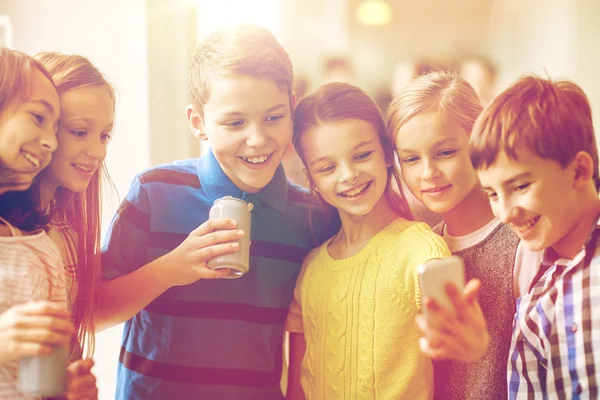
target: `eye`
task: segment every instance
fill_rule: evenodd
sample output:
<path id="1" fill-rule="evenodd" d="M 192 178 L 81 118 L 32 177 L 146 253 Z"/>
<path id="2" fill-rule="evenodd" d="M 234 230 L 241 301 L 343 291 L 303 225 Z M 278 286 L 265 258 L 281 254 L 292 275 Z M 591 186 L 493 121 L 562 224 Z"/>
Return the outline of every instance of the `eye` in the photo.
<path id="1" fill-rule="evenodd" d="M 413 156 L 409 157 L 407 157 L 402 159 L 401 162 L 404 163 L 413 163 L 419 160 L 419 157 Z"/>
<path id="2" fill-rule="evenodd" d="M 284 115 L 272 115 L 274 116 L 269 116 L 266 118 L 266 122 L 276 122 L 284 117 Z"/>
<path id="3" fill-rule="evenodd" d="M 332 172 L 334 170 L 334 166 L 333 165 L 329 165 L 318 169 L 317 172 L 318 173 L 325 173 Z"/>
<path id="4" fill-rule="evenodd" d="M 79 130 L 72 130 L 71 133 L 78 137 L 83 137 L 87 135 L 87 131 Z"/>
<path id="5" fill-rule="evenodd" d="M 45 119 L 45 117 L 41 114 L 33 112 L 30 112 L 31 115 L 34 119 L 38 125 L 42 125 L 44 123 Z"/>
<path id="6" fill-rule="evenodd" d="M 454 149 L 448 149 L 450 150 L 446 150 L 440 151 L 438 155 L 442 157 L 449 157 L 453 155 L 458 151 Z"/>
<path id="7" fill-rule="evenodd" d="M 242 120 L 234 120 L 236 121 L 231 121 L 224 124 L 229 127 L 236 128 L 240 127 L 246 123 Z"/>
<path id="8" fill-rule="evenodd" d="M 493 191 L 485 191 L 487 196 L 490 201 L 495 201 L 497 198 L 497 193 Z"/>
<path id="9" fill-rule="evenodd" d="M 102 133 L 100 136 L 102 142 L 109 142 L 111 140 L 112 136 L 108 133 Z"/>
<path id="10" fill-rule="evenodd" d="M 364 160 L 368 158 L 368 157 L 374 152 L 371 151 L 367 152 L 361 153 L 355 156 L 355 159 L 358 160 Z"/>
<path id="11" fill-rule="evenodd" d="M 526 190 L 530 185 L 530 183 L 526 183 L 521 185 L 516 186 L 514 190 L 517 192 L 520 192 Z"/>

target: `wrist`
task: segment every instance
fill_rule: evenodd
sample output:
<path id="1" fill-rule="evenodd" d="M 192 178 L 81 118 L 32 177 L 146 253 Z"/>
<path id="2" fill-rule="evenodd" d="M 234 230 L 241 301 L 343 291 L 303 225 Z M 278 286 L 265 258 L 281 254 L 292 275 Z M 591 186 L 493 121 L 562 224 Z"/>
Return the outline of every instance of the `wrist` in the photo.
<path id="1" fill-rule="evenodd" d="M 147 265 L 148 272 L 151 278 L 150 278 L 154 286 L 158 288 L 162 291 L 165 291 L 176 285 L 173 281 L 173 275 L 170 270 L 169 266 L 173 265 L 171 252 L 164 255 L 158 258 Z"/>

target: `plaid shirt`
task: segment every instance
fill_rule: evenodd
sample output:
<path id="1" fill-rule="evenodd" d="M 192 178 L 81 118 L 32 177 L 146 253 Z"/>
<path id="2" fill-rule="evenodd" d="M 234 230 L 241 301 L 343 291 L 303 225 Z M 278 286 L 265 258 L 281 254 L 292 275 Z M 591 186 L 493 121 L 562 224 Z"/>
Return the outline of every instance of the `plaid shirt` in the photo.
<path id="1" fill-rule="evenodd" d="M 562 259 L 551 249 L 546 250 L 540 271 L 534 280 L 528 294 L 522 296 L 517 302 L 517 311 L 514 321 L 508 373 L 510 399 L 595 399 L 599 397 L 600 366 L 600 339 L 600 239 L 600 225 L 597 221 L 581 251 L 571 260 Z"/>

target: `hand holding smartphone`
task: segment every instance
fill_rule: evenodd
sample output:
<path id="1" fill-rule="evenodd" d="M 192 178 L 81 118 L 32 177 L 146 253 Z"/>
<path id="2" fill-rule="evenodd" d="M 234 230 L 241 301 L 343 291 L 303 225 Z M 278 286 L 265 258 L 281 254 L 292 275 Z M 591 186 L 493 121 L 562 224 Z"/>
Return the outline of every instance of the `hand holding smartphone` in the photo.
<path id="1" fill-rule="evenodd" d="M 422 296 L 432 299 L 441 307 L 448 311 L 451 315 L 456 316 L 456 311 L 452 302 L 446 291 L 446 284 L 453 284 L 460 293 L 465 285 L 465 280 L 464 265 L 462 259 L 456 256 L 452 256 L 444 259 L 433 259 L 428 261 L 418 268 L 419 278 Z M 442 323 L 438 315 L 429 311 L 427 307 L 423 307 L 423 313 L 428 323 L 432 328 L 436 329 L 440 327 Z"/>

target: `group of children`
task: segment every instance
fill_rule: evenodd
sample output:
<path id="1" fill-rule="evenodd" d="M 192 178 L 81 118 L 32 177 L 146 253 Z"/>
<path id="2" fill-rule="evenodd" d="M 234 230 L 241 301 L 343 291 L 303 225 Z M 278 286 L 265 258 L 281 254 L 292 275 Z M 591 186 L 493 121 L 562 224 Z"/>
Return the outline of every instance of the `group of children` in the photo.
<path id="1" fill-rule="evenodd" d="M 346 83 L 328 83 L 297 102 L 292 89 L 293 73 L 289 56 L 268 30 L 246 25 L 216 31 L 198 46 L 190 71 L 192 104 L 186 109 L 190 129 L 198 139 L 207 141 L 211 149 L 202 157 L 154 167 L 137 175 L 109 228 L 102 251 L 99 244 L 100 178 L 113 127 L 115 95 L 108 81 L 83 57 L 49 53 L 31 57 L 2 48 L 0 55 L 0 229 L 0 398 L 25 398 L 16 387 L 17 361 L 69 343 L 72 357 L 67 390 L 68 399 L 96 398 L 97 388 L 91 371 L 94 331 L 125 322 L 115 398 L 122 399 L 281 399 L 284 329 L 290 333 L 287 399 L 413 398 L 418 399 L 596 398 L 598 394 L 600 344 L 600 274 L 597 257 L 600 212 L 598 158 L 589 102 L 580 88 L 571 82 L 522 77 L 484 109 L 470 84 L 449 72 L 433 72 L 415 79 L 396 96 L 385 117 L 365 91 Z M 419 265 L 454 254 L 463 258 L 468 284 L 462 289 L 446 287 L 456 314 L 420 294 Z M 237 251 L 237 240 L 250 233 L 250 272 L 237 280 L 221 279 L 229 272 L 206 267 L 212 257 Z M 242 232 L 231 219 L 207 219 L 213 201 L 228 195 L 252 204 L 252 232 Z M 306 168 L 310 192 L 288 182 L 281 162 L 290 141 Z M 403 193 L 405 188 L 443 221 L 433 228 L 414 220 Z M 419 312 L 424 308 L 442 324 L 433 324 Z"/>

